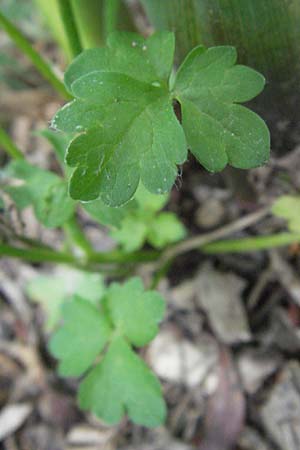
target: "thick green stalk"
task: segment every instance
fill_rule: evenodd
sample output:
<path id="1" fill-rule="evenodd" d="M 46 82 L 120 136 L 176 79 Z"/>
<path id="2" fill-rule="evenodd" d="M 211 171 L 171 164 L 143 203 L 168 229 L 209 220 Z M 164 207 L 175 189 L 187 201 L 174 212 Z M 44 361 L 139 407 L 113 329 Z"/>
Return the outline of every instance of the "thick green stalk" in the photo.
<path id="1" fill-rule="evenodd" d="M 56 75 L 48 63 L 32 46 L 26 37 L 0 12 L 0 27 L 2 27 L 14 42 L 19 49 L 31 60 L 33 64 L 43 77 L 53 86 L 55 90 L 65 98 L 69 100 L 70 96 L 66 90 L 63 83 Z"/>
<path id="2" fill-rule="evenodd" d="M 70 3 L 76 23 L 78 32 L 80 38 L 81 44 L 84 49 L 89 48 L 95 47 L 103 45 L 104 41 L 103 29 L 102 25 L 103 7 L 103 0 L 70 0 Z"/>
<path id="3" fill-rule="evenodd" d="M 69 0 L 58 0 L 58 6 L 60 15 L 64 28 L 67 38 L 71 54 L 72 59 L 76 57 L 76 56 L 82 52 L 82 48 L 77 28 L 76 22 L 74 17 L 72 8 L 71 4 Z"/>
<path id="4" fill-rule="evenodd" d="M 72 59 L 72 52 L 69 43 L 67 35 L 61 18 L 59 9 L 58 0 L 51 0 L 51 2 L 48 0 L 34 0 L 37 6 L 41 13 L 42 17 L 46 23 L 49 27 L 52 35 L 62 49 L 67 60 L 69 63 Z"/>
<path id="5" fill-rule="evenodd" d="M 284 246 L 295 243 L 300 242 L 300 234 L 292 233 L 280 233 L 278 234 L 270 235 L 236 239 L 223 240 L 211 243 L 201 247 L 201 251 L 211 254 L 222 253 L 241 253 L 253 251 L 264 250 L 271 249 L 277 247 Z"/>
<path id="6" fill-rule="evenodd" d="M 24 159 L 24 157 L 23 153 L 19 150 L 10 137 L 3 128 L 0 127 L 0 147 L 2 147 L 11 158 L 16 159 Z"/>

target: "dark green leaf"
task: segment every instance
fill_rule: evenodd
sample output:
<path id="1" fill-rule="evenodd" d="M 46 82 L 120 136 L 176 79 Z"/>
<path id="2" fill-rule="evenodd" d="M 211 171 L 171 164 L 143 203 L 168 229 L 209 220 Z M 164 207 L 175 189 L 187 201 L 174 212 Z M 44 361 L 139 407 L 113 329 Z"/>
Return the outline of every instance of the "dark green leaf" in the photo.
<path id="1" fill-rule="evenodd" d="M 254 70 L 244 66 L 234 66 L 236 59 L 236 50 L 232 47 L 214 47 L 206 50 L 202 47 L 198 47 L 192 50 L 178 71 L 175 83 L 175 94 L 181 104 L 182 112 L 182 123 L 190 149 L 207 170 L 214 172 L 222 170 L 228 163 L 235 167 L 245 169 L 262 165 L 268 160 L 270 144 L 269 132 L 265 124 L 256 114 L 242 106 L 233 103 L 249 100 L 255 96 L 264 88 L 264 78 Z"/>

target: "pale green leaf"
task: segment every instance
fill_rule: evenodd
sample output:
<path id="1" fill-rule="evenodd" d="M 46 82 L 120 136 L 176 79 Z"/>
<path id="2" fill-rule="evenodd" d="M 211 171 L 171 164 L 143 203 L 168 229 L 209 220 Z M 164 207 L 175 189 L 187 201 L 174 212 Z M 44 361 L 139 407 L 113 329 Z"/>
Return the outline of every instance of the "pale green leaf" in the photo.
<path id="1" fill-rule="evenodd" d="M 167 245 L 173 243 L 182 239 L 186 236 L 186 232 L 185 228 L 174 213 L 168 212 L 163 212 L 157 216 L 157 217 L 152 223 L 147 235 L 147 239 L 151 245 L 157 248 L 162 248 Z"/>
<path id="2" fill-rule="evenodd" d="M 288 226 L 290 231 L 298 233 L 300 232 L 300 196 L 285 195 L 278 198 L 274 203 L 272 207 L 272 213 L 277 216 L 287 220 Z"/>
<path id="3" fill-rule="evenodd" d="M 145 242 L 147 234 L 148 228 L 147 223 L 139 218 L 139 217 L 133 214 L 124 218 L 119 228 L 111 231 L 110 235 L 114 239 L 119 243 L 125 252 L 132 252 L 142 247 Z"/>
<path id="4" fill-rule="evenodd" d="M 134 346 L 142 346 L 146 344 L 155 337 L 158 331 L 158 323 L 162 320 L 165 309 L 165 305 L 163 300 L 159 293 L 155 291 L 148 291 L 144 292 L 143 284 L 139 278 L 132 278 L 123 285 L 113 284 L 107 293 L 106 302 L 114 326 L 118 329 L 120 334 L 126 337 Z"/>
<path id="5" fill-rule="evenodd" d="M 66 268 L 60 268 L 50 275 L 40 275 L 31 280 L 26 287 L 26 292 L 31 300 L 40 304 L 44 310 L 46 315 L 46 329 L 50 332 L 58 323 L 62 316 L 61 306 L 75 294 L 96 305 L 100 305 L 100 301 L 104 294 L 105 288 L 102 275 L 97 273 L 91 273 L 74 269 Z"/>
<path id="6" fill-rule="evenodd" d="M 14 161 L 7 166 L 5 172 L 7 177 L 11 179 L 11 186 L 9 182 L 4 189 L 12 198 L 16 202 L 16 206 L 20 209 L 32 204 L 37 218 L 42 224 L 49 228 L 58 227 L 65 223 L 71 217 L 74 212 L 75 204 L 68 194 L 67 183 L 55 174 L 46 170 L 31 165 L 24 161 Z"/>
<path id="7" fill-rule="evenodd" d="M 89 409 L 96 415 L 109 424 L 117 424 L 126 412 L 135 423 L 149 427 L 154 427 L 160 425 L 164 421 L 166 413 L 165 405 L 158 380 L 145 364 L 131 349 L 124 339 L 120 338 L 116 338 L 111 344 L 108 351 L 102 360 L 88 375 L 80 384 L 79 393 L 79 406 L 84 409 Z"/>
<path id="8" fill-rule="evenodd" d="M 103 349 L 110 335 L 111 331 L 110 326 L 104 315 L 93 305 L 81 298 L 76 296 L 72 301 L 68 302 L 63 305 L 63 311 L 64 325 L 55 333 L 50 342 L 49 347 L 53 355 L 60 360 L 58 370 L 61 376 L 78 376 L 85 372 L 92 364 L 96 358 Z"/>

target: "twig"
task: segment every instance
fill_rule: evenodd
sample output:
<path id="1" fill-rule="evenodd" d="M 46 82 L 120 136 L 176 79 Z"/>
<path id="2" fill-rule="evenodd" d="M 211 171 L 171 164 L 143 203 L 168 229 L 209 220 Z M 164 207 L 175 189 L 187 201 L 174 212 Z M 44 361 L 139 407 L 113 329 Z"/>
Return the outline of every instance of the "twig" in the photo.
<path id="1" fill-rule="evenodd" d="M 266 207 L 241 218 L 214 231 L 187 239 L 172 247 L 163 252 L 159 261 L 159 265 L 160 267 L 168 261 L 182 254 L 192 250 L 198 249 L 211 242 L 213 242 L 219 239 L 235 232 L 240 231 L 254 224 L 259 221 L 267 215 L 270 211 L 270 207 Z"/>

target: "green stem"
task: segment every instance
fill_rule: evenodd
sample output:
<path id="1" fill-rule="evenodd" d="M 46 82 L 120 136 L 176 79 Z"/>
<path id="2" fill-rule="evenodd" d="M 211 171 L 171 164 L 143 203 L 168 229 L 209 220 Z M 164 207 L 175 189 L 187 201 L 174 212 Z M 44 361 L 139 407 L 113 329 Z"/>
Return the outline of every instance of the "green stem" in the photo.
<path id="1" fill-rule="evenodd" d="M 32 46 L 25 36 L 0 12 L 0 25 L 6 32 L 14 42 L 19 49 L 30 59 L 36 68 L 45 79 L 54 87 L 56 91 L 64 97 L 69 100 L 70 96 L 66 90 L 63 83 L 56 75 L 48 63 Z"/>
<path id="2" fill-rule="evenodd" d="M 64 224 L 64 230 L 71 243 L 74 243 L 76 248 L 77 247 L 82 250 L 85 256 L 89 259 L 89 255 L 93 253 L 93 250 L 91 244 L 81 229 L 76 220 L 75 216 L 73 216 L 68 222 Z"/>
<path id="3" fill-rule="evenodd" d="M 64 30 L 67 37 L 72 58 L 75 58 L 82 50 L 82 48 L 77 28 L 76 24 L 71 5 L 69 0 L 58 0 L 58 4 L 60 15 L 62 21 L 64 26 Z"/>
<path id="4" fill-rule="evenodd" d="M 116 30 L 117 29 L 118 17 L 119 10 L 120 6 L 120 0 L 105 0 L 104 3 L 103 18 L 104 32 L 106 37 L 112 32 Z"/>
<path id="5" fill-rule="evenodd" d="M 140 251 L 132 253 L 125 253 L 118 250 L 104 253 L 93 252 L 95 253 L 90 254 L 89 258 L 89 262 L 98 263 L 115 263 L 119 264 L 128 263 L 136 263 L 156 261 L 160 254 L 160 251 Z"/>
<path id="6" fill-rule="evenodd" d="M 254 251 L 271 249 L 276 247 L 285 246 L 290 244 L 295 243 L 300 241 L 300 234 L 296 233 L 280 233 L 272 235 L 236 239 L 222 240 L 208 244 L 202 247 L 201 250 L 202 251 L 209 254 L 222 253 L 240 253 Z"/>
<path id="7" fill-rule="evenodd" d="M 24 155 L 23 154 L 17 147 L 14 143 L 11 138 L 1 126 L 0 128 L 0 144 L 1 146 L 11 158 L 16 159 L 24 159 Z"/>
<path id="8" fill-rule="evenodd" d="M 89 256 L 88 261 L 82 261 L 71 254 L 65 252 L 61 252 L 50 249 L 46 249 L 35 247 L 28 248 L 12 247 L 12 246 L 0 243 L 0 256 L 5 257 L 17 258 L 33 262 L 48 262 L 68 264 L 84 267 L 92 263 L 105 264 L 115 264 L 147 262 L 156 260 L 160 253 L 156 251 L 142 251 L 129 254 L 117 251 L 108 252 L 106 253 L 92 252 Z"/>
<path id="9" fill-rule="evenodd" d="M 102 24 L 103 12 L 103 4 L 104 0 L 70 0 L 70 4 L 72 9 L 74 20 L 75 20 L 81 44 L 84 49 L 100 46 L 104 44 L 103 28 Z"/>
<path id="10" fill-rule="evenodd" d="M 0 244 L 0 256 L 4 256 L 26 260 L 32 262 L 44 262 L 67 263 L 73 264 L 77 262 L 72 255 L 65 253 L 52 250 L 48 250 L 40 248 L 35 248 L 33 247 L 29 249 L 25 248 L 13 247 L 9 245 L 4 244 Z"/>

